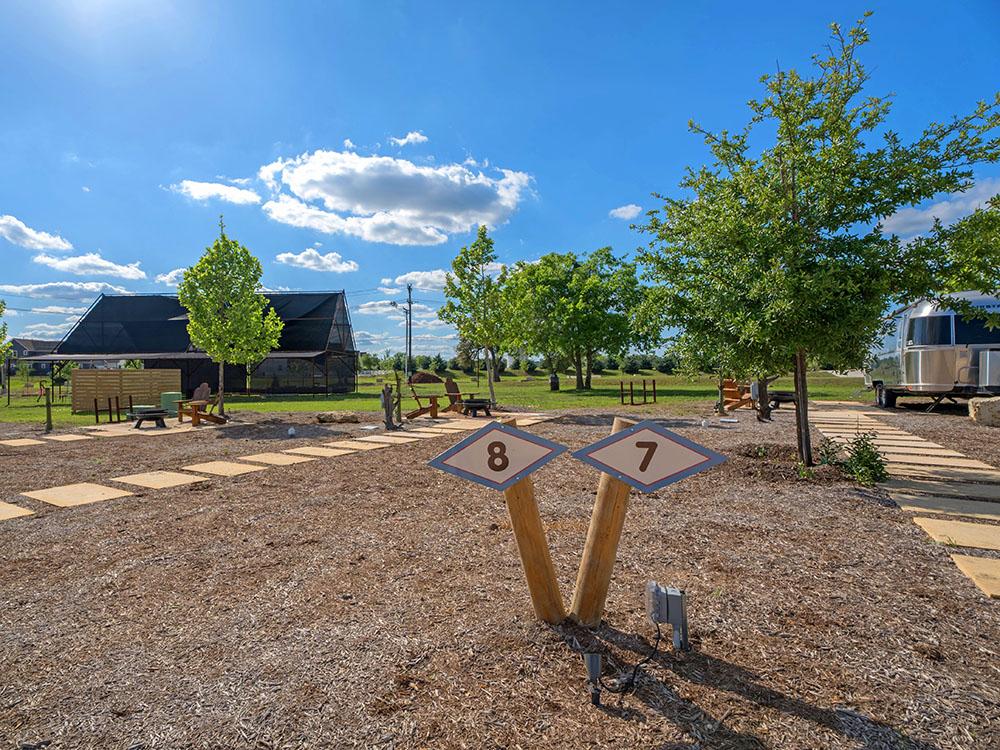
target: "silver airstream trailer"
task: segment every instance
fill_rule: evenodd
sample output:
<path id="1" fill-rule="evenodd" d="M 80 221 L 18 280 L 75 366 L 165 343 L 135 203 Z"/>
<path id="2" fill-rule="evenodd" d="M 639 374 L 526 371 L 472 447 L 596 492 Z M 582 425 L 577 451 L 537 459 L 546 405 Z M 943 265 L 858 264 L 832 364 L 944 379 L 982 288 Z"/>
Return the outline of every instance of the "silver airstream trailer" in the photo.
<path id="1" fill-rule="evenodd" d="M 1000 395 L 1000 328 L 988 329 L 982 320 L 964 320 L 952 311 L 940 308 L 931 302 L 921 301 L 896 311 L 893 316 L 893 327 L 871 355 L 871 369 L 865 373 L 866 385 L 875 390 L 877 405 L 883 408 L 894 408 L 898 396 L 925 395 L 934 398 L 934 405 L 944 398 L 965 398 Z M 992 312 L 1000 312 L 1000 298 L 986 296 L 976 292 L 961 292 L 951 296 Z"/>

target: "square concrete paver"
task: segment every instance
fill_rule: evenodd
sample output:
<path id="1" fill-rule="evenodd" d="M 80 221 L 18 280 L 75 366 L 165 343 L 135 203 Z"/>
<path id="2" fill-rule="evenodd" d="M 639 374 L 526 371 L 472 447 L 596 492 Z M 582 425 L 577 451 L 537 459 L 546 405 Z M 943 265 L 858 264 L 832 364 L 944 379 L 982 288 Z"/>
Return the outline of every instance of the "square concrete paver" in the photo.
<path id="1" fill-rule="evenodd" d="M 154 471 L 142 473 L 111 478 L 114 481 L 154 489 L 162 489 L 201 482 L 209 481 L 207 477 L 168 471 Z"/>
<path id="2" fill-rule="evenodd" d="M 46 441 L 28 438 L 20 438 L 16 439 L 0 440 L 0 445 L 4 445 L 14 447 L 24 447 L 36 445 L 44 445 Z"/>
<path id="3" fill-rule="evenodd" d="M 273 452 L 266 452 L 264 453 L 254 454 L 238 457 L 241 460 L 280 466 L 291 465 L 317 460 L 314 458 L 298 455 L 289 455 L 285 453 Z"/>
<path id="4" fill-rule="evenodd" d="M 227 477 L 231 477 L 254 472 L 265 470 L 265 466 L 255 466 L 247 464 L 243 464 L 227 461 L 213 461 L 204 463 L 185 466 L 182 468 L 189 471 Z"/>
<path id="5" fill-rule="evenodd" d="M 90 436 L 75 434 L 63 434 L 61 435 L 52 435 L 44 436 L 45 441 L 46 440 L 61 442 L 74 442 L 94 439 Z"/>
<path id="6" fill-rule="evenodd" d="M 948 497 L 890 492 L 890 496 L 902 510 L 909 512 L 929 512 L 947 515 L 951 515 L 989 519 L 1000 521 L 1000 502 L 994 502 L 970 500 L 957 497 Z"/>
<path id="7" fill-rule="evenodd" d="M 362 442 L 359 440 L 341 440 L 323 444 L 323 445 L 335 448 L 354 450 L 374 450 L 391 447 L 389 443 Z"/>
<path id="8" fill-rule="evenodd" d="M 1000 599 L 1000 560 L 996 559 L 954 554 L 950 556 L 959 569 L 966 575 L 988 596 L 994 599 Z"/>
<path id="9" fill-rule="evenodd" d="M 34 514 L 32 511 L 10 503 L 0 501 L 0 521 L 9 520 L 15 518 Z"/>
<path id="10" fill-rule="evenodd" d="M 24 496 L 61 507 L 69 507 L 123 497 L 134 496 L 132 492 L 93 483 L 76 483 L 63 486 L 58 486 L 46 489 L 20 493 Z"/>
<path id="11" fill-rule="evenodd" d="M 282 452 L 285 453 L 318 457 L 334 457 L 351 454 L 356 451 L 348 449 L 340 449 L 327 447 L 313 446 L 305 446 L 297 448 L 288 449 Z"/>
<path id="12" fill-rule="evenodd" d="M 944 544 L 983 549 L 1000 550 L 1000 526 L 968 522 L 917 517 L 913 520 L 922 528 L 936 541 Z"/>
<path id="13" fill-rule="evenodd" d="M 411 438 L 392 435 L 374 435 L 357 438 L 360 441 L 365 442 L 382 443 L 391 445 L 394 444 L 403 444 L 407 443 L 418 442 L 419 438 Z"/>

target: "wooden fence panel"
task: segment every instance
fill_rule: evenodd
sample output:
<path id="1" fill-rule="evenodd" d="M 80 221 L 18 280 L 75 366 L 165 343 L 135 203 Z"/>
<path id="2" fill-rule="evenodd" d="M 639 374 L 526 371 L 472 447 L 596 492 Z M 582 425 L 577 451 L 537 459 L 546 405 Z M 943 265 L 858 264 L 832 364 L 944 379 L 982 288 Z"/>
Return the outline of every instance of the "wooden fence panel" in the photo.
<path id="1" fill-rule="evenodd" d="M 141 370 L 127 369 L 109 370 L 87 369 L 74 369 L 72 373 L 72 412 L 77 413 L 93 413 L 95 397 L 100 409 L 106 409 L 108 399 L 118 397 L 123 410 L 127 408 L 130 395 L 134 404 L 160 405 L 160 393 L 181 391 L 181 373 L 179 369 L 157 369 Z"/>

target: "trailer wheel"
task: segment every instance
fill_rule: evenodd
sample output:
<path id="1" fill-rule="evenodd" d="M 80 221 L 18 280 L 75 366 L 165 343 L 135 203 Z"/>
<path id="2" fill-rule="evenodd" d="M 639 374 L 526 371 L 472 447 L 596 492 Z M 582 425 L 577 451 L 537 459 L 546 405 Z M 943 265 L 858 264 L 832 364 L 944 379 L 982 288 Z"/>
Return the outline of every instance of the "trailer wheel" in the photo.
<path id="1" fill-rule="evenodd" d="M 876 406 L 880 408 L 887 409 L 895 408 L 896 404 L 897 394 L 886 389 L 883 384 L 880 383 L 875 386 L 876 394 Z"/>

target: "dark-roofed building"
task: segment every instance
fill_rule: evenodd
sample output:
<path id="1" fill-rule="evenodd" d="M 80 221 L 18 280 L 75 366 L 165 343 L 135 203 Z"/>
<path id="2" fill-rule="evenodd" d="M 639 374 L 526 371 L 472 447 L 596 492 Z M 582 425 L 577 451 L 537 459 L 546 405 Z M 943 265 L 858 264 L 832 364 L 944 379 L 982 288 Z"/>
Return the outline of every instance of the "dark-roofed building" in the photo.
<path id="1" fill-rule="evenodd" d="M 285 323 L 278 347 L 256 366 L 226 365 L 226 390 L 241 391 L 248 385 L 252 392 L 325 394 L 350 392 L 356 389 L 357 356 L 345 294 L 341 292 L 321 292 L 267 293 L 270 305 Z M 35 360 L 80 362 L 141 360 L 145 368 L 180 369 L 183 390 L 188 394 L 205 381 L 216 391 L 218 384 L 218 368 L 205 353 L 194 348 L 187 331 L 187 314 L 176 295 L 101 295 L 51 353 Z"/>
<path id="2" fill-rule="evenodd" d="M 11 347 L 8 364 L 9 374 L 13 374 L 16 370 L 18 360 L 38 355 L 49 355 L 59 343 L 59 341 L 17 337 L 10 339 Z M 30 362 L 29 371 L 32 375 L 48 375 L 51 371 L 51 362 L 34 362 Z"/>

